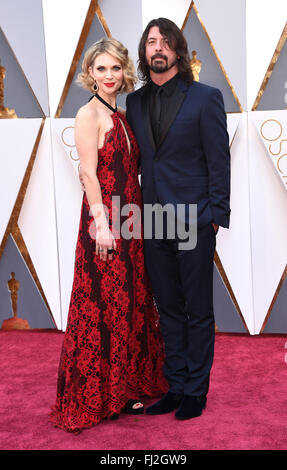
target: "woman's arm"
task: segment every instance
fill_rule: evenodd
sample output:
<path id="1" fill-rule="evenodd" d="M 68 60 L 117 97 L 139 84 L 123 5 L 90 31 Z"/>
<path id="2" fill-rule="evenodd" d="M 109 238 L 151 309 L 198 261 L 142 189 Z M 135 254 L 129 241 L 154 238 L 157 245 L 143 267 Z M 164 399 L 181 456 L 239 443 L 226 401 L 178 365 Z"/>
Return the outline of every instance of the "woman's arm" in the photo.
<path id="1" fill-rule="evenodd" d="M 87 198 L 90 208 L 90 213 L 94 218 L 96 229 L 96 254 L 99 254 L 102 259 L 107 260 L 107 248 L 115 248 L 115 241 L 109 229 L 109 225 L 106 216 L 102 199 L 102 194 L 100 184 L 97 177 L 98 151 L 99 120 L 94 112 L 84 107 L 79 110 L 75 120 L 75 142 L 79 158 L 80 158 L 81 174 L 82 181 L 84 185 Z M 109 255 L 108 258 L 111 259 L 113 255 Z"/>

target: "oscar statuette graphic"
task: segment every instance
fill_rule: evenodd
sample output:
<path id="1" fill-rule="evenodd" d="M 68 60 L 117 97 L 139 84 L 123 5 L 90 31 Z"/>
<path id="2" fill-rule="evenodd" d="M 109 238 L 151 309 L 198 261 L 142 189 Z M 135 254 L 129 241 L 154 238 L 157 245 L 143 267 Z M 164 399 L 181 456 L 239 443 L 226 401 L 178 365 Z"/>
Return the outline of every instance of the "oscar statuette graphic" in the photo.
<path id="1" fill-rule="evenodd" d="M 1 64 L 1 59 L 0 62 L 0 119 L 4 119 L 17 118 L 17 115 L 14 109 L 10 109 L 4 106 L 4 81 L 6 74 L 6 69 Z"/>
<path id="2" fill-rule="evenodd" d="M 192 58 L 190 62 L 191 70 L 192 68 L 193 77 L 195 81 L 199 81 L 199 74 L 201 70 L 201 62 L 197 57 L 197 53 L 194 49 L 192 52 Z"/>
<path id="3" fill-rule="evenodd" d="M 15 279 L 15 273 L 11 271 L 11 278 L 7 283 L 11 298 L 13 317 L 3 321 L 1 330 L 25 329 L 30 329 L 28 321 L 20 318 L 17 315 L 18 299 L 19 281 Z"/>

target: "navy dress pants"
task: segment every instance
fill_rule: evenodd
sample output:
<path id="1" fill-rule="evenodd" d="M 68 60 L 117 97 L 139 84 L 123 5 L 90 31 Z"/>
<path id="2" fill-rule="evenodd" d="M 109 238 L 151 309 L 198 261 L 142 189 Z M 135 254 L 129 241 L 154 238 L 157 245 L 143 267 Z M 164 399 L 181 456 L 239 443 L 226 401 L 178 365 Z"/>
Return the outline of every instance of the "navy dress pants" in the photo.
<path id="1" fill-rule="evenodd" d="M 165 355 L 164 374 L 169 384 L 169 389 L 172 393 L 196 396 L 204 396 L 208 393 L 210 373 L 213 361 L 214 349 L 215 327 L 213 308 L 213 274 L 216 237 L 212 222 L 197 230 L 197 243 L 195 248 L 191 250 L 179 250 L 179 241 L 176 236 L 172 239 L 145 239 L 144 244 L 146 265 L 151 282 L 156 304 L 160 315 L 160 323 L 165 346 Z"/>

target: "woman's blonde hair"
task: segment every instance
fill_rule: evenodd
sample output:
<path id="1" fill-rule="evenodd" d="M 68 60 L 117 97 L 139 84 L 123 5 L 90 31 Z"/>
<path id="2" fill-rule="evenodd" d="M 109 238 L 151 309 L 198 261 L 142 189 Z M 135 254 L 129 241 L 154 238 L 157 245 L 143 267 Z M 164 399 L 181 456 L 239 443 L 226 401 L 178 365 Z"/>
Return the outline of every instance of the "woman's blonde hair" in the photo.
<path id="1" fill-rule="evenodd" d="M 93 67 L 94 61 L 100 54 L 107 53 L 111 55 L 119 60 L 123 69 L 123 83 L 118 93 L 128 93 L 134 90 L 134 86 L 137 80 L 135 73 L 135 69 L 132 61 L 128 55 L 128 51 L 122 43 L 113 38 L 103 38 L 96 42 L 89 47 L 85 53 L 82 65 L 82 72 L 78 74 L 76 81 L 77 84 L 90 90 L 94 95 L 95 91 L 94 87 L 95 83 L 89 72 L 89 67 Z"/>

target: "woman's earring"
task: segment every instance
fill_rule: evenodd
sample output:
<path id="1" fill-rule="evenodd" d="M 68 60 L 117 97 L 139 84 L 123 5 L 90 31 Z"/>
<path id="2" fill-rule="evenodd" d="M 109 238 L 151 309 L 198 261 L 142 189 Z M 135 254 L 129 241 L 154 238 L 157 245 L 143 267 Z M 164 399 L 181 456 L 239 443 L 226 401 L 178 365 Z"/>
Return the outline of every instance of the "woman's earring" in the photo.
<path id="1" fill-rule="evenodd" d="M 98 86 L 95 80 L 95 83 L 93 87 L 96 92 L 97 92 L 98 88 Z"/>

